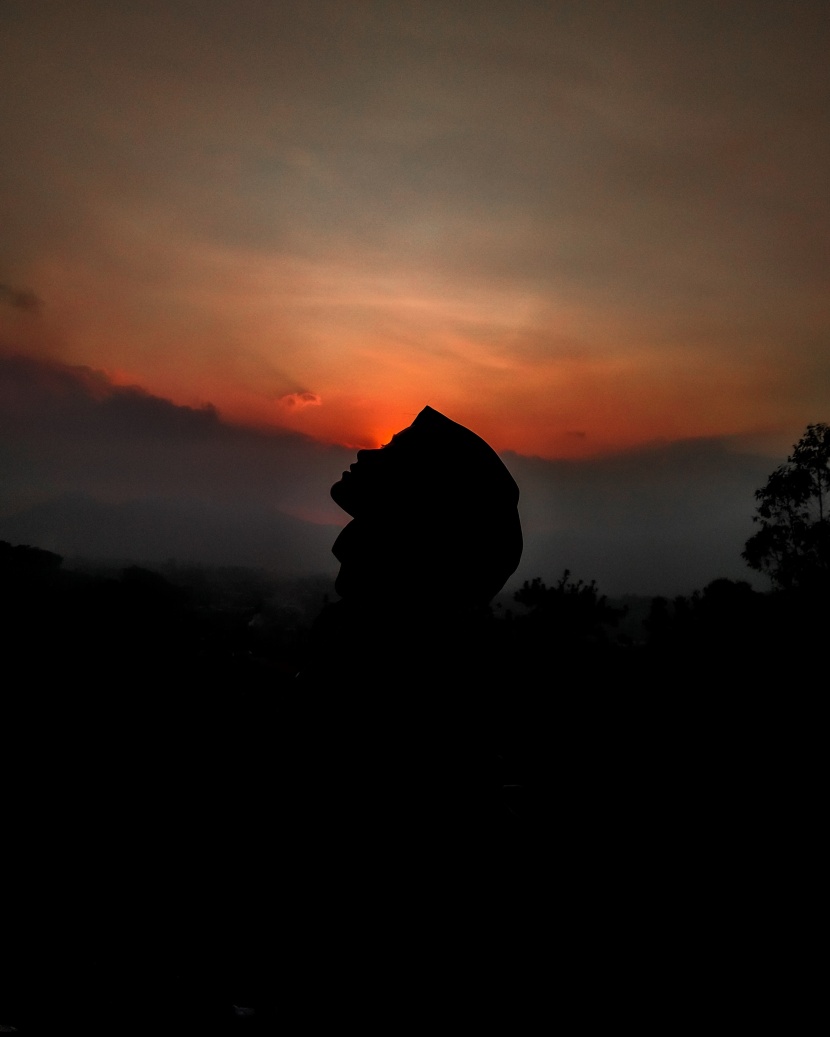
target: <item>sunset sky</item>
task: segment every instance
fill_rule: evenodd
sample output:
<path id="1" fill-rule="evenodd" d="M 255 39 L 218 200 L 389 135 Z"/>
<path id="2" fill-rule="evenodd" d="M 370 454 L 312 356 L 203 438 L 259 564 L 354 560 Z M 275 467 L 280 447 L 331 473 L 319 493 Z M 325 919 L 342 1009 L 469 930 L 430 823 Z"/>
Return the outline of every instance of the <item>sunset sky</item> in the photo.
<path id="1" fill-rule="evenodd" d="M 381 0 L 165 0 L 4 0 L 0 5 L 0 353 L 49 365 L 92 368 L 100 386 L 131 386 L 183 408 L 215 407 L 224 424 L 292 430 L 337 449 L 384 442 L 428 404 L 481 433 L 498 450 L 555 463 L 611 464 L 610 458 L 717 443 L 716 454 L 782 459 L 807 423 L 830 418 L 830 10 L 826 2 L 545 0 Z"/>

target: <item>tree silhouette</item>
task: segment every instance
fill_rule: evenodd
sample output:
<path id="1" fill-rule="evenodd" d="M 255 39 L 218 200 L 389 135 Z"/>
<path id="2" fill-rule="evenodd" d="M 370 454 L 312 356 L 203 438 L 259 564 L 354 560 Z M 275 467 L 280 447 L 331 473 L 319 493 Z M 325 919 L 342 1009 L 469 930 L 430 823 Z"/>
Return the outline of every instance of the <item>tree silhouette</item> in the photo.
<path id="1" fill-rule="evenodd" d="M 554 632 L 559 638 L 575 643 L 605 641 L 607 637 L 606 627 L 616 625 L 625 612 L 608 604 L 606 597 L 600 595 L 595 582 L 572 581 L 570 571 L 566 569 L 556 583 L 549 587 L 539 577 L 523 583 L 522 588 L 514 593 L 514 600 L 528 609 L 529 613 L 526 618 L 530 625 L 548 634 Z"/>
<path id="2" fill-rule="evenodd" d="M 779 465 L 769 477 L 766 485 L 755 492 L 758 514 L 752 519 L 761 527 L 746 543 L 742 556 L 750 567 L 769 575 L 774 585 L 781 589 L 803 589 L 825 585 L 830 575 L 830 424 L 810 424 L 784 464 Z"/>

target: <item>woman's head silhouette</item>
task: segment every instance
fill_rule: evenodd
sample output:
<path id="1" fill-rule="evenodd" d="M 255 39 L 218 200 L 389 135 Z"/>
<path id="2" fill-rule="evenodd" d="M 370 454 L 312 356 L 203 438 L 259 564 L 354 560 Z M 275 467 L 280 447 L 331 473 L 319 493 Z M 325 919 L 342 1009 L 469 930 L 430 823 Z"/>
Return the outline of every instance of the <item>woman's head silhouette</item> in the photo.
<path id="1" fill-rule="evenodd" d="M 332 550 L 342 565 L 335 588 L 343 598 L 368 603 L 421 604 L 438 589 L 455 606 L 487 604 L 517 567 L 523 550 L 521 528 L 517 508 L 519 491 L 507 468 L 488 444 L 470 430 L 427 406 L 409 427 L 396 434 L 385 448 L 358 451 L 357 461 L 332 488 L 331 496 L 354 519 L 339 535 Z"/>

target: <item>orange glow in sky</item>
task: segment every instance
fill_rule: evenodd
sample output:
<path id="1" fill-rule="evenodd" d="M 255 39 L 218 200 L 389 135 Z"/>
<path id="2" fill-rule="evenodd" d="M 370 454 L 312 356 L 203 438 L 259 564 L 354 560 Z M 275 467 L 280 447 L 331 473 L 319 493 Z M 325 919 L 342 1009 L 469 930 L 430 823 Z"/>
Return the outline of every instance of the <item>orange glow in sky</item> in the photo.
<path id="1" fill-rule="evenodd" d="M 68 5 L 21 5 L 0 38 L 0 117 L 4 130 L 4 231 L 0 249 L 0 284 L 36 293 L 43 306 L 23 310 L 11 289 L 0 295 L 0 348 L 105 370 L 113 379 L 190 406 L 215 405 L 228 421 L 288 429 L 348 446 L 380 445 L 429 405 L 479 432 L 498 449 L 551 457 L 584 457 L 662 440 L 798 429 L 825 416 L 830 389 L 826 183 L 830 177 L 824 22 L 773 4 L 761 25 L 747 4 L 713 32 L 704 4 L 678 3 L 653 20 L 641 5 L 621 19 L 617 5 L 599 5 L 603 16 L 553 2 L 506 15 L 499 5 L 443 6 L 441 18 L 404 17 L 395 4 L 378 20 L 345 3 L 335 33 L 322 10 L 297 4 L 254 5 L 229 28 L 217 6 L 165 5 L 164 33 L 151 13 L 92 0 L 76 12 Z"/>

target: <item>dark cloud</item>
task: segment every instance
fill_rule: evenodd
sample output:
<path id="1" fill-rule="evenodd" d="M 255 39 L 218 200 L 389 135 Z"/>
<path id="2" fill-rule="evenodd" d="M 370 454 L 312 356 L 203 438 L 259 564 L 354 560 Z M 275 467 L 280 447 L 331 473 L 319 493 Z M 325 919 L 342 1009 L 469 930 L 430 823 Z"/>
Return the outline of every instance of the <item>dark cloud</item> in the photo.
<path id="1" fill-rule="evenodd" d="M 38 296 L 33 292 L 27 289 L 16 289 L 4 284 L 0 284 L 0 301 L 17 309 L 29 312 L 36 312 L 41 308 L 42 302 Z"/>
<path id="2" fill-rule="evenodd" d="M 328 499 L 328 488 L 343 469 L 349 455 L 343 448 L 327 447 L 301 434 L 284 431 L 264 432 L 226 424 L 213 407 L 193 408 L 176 405 L 136 387 L 116 386 L 100 371 L 19 357 L 0 357 L 0 487 L 0 505 L 7 514 L 18 500 L 40 502 L 65 493 L 82 493 L 115 504 L 138 499 L 185 500 L 206 505 L 278 509 L 291 513 L 306 512 L 325 522 L 340 522 L 340 512 Z"/>
<path id="3" fill-rule="evenodd" d="M 739 555 L 752 530 L 753 494 L 777 462 L 771 458 L 744 452 L 726 437 L 653 445 L 627 453 L 579 461 L 551 461 L 506 453 L 505 459 L 522 490 L 521 514 L 526 532 L 526 550 L 518 576 L 553 578 L 566 567 L 585 580 L 596 579 L 604 593 L 679 594 L 699 588 L 718 576 L 755 581 Z"/>

